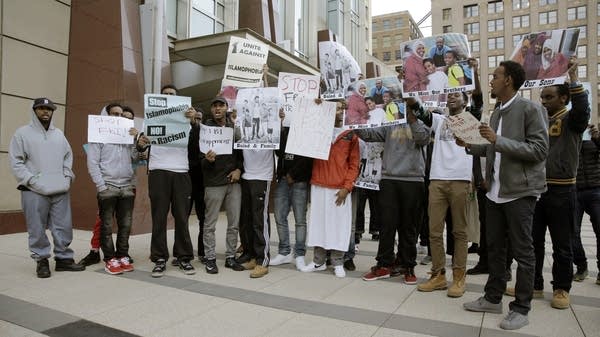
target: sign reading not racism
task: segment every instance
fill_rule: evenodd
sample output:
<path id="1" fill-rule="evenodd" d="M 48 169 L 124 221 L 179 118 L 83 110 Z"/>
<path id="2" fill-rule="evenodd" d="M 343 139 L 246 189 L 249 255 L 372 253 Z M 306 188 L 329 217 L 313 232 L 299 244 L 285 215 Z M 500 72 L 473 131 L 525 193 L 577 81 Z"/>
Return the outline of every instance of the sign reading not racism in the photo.
<path id="1" fill-rule="evenodd" d="M 191 105 L 191 97 L 186 97 L 169 95 L 149 94 L 144 94 L 144 126 L 143 130 L 152 144 L 176 147 L 187 147 L 190 125 L 190 121 L 185 117 L 185 113 Z"/>
<path id="2" fill-rule="evenodd" d="M 245 39 L 232 36 L 230 40 L 224 75 L 222 83 L 222 87 L 228 86 L 243 87 L 257 87 L 261 86 L 261 79 L 263 75 L 263 67 L 266 63 L 269 50 L 268 45 L 258 41 Z"/>

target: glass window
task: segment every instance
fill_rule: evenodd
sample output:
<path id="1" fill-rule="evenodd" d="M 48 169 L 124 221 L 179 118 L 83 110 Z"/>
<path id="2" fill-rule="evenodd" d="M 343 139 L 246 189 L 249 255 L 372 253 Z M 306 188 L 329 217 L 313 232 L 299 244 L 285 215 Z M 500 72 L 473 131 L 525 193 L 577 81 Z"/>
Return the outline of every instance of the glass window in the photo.
<path id="1" fill-rule="evenodd" d="M 208 14 L 214 14 L 215 9 L 215 5 L 214 0 L 192 0 L 192 6 L 193 8 Z"/>
<path id="2" fill-rule="evenodd" d="M 587 46 L 585 45 L 581 45 L 577 47 L 577 49 L 576 54 L 578 58 L 586 58 L 587 56 Z"/>
<path id="3" fill-rule="evenodd" d="M 373 37 L 372 40 L 373 49 L 374 48 L 378 48 L 378 41 L 377 37 Z"/>
<path id="4" fill-rule="evenodd" d="M 585 19 L 586 17 L 586 6 L 581 6 L 577 7 L 574 7 L 568 8 L 567 13 L 567 19 L 570 21 L 574 20 Z"/>
<path id="5" fill-rule="evenodd" d="M 470 48 L 471 52 L 479 52 L 480 50 L 480 41 L 478 40 L 471 40 L 470 42 L 469 40 Z"/>
<path id="6" fill-rule="evenodd" d="M 598 44 L 597 45 L 597 55 L 600 56 L 600 43 Z"/>
<path id="7" fill-rule="evenodd" d="M 522 9 L 529 8 L 529 0 L 513 0 L 513 10 L 517 10 Z"/>
<path id="8" fill-rule="evenodd" d="M 386 19 L 387 20 L 383 20 L 383 29 L 386 30 L 390 29 L 391 28 L 390 24 L 390 20 Z"/>
<path id="9" fill-rule="evenodd" d="M 557 11 L 548 11 L 550 12 L 545 12 L 539 13 L 539 23 L 542 25 L 548 24 L 552 24 L 557 22 Z"/>
<path id="10" fill-rule="evenodd" d="M 464 12 L 464 16 L 465 18 L 470 17 L 475 17 L 479 15 L 479 11 L 478 6 L 477 4 L 473 5 L 465 6 L 463 8 Z"/>
<path id="11" fill-rule="evenodd" d="M 445 33 L 452 32 L 452 25 L 447 25 L 443 26 L 443 32 Z"/>
<path id="12" fill-rule="evenodd" d="M 500 49 L 504 49 L 504 37 L 498 37 L 494 38 L 489 38 L 488 41 L 488 48 L 489 50 Z"/>
<path id="13" fill-rule="evenodd" d="M 513 35 L 513 47 L 516 47 L 518 43 L 522 38 L 522 35 L 520 34 L 515 34 L 517 35 Z"/>
<path id="14" fill-rule="evenodd" d="M 214 34 L 214 20 L 205 14 L 193 8 L 191 12 L 190 23 L 190 37 L 209 35 Z"/>
<path id="15" fill-rule="evenodd" d="M 385 47 L 390 47 L 391 45 L 391 40 L 390 36 L 384 36 L 383 39 L 382 43 L 382 47 L 387 48 Z"/>
<path id="16" fill-rule="evenodd" d="M 600 64 L 598 64 L 597 67 L 597 76 L 600 77 Z"/>
<path id="17" fill-rule="evenodd" d="M 488 14 L 500 13 L 503 12 L 503 2 L 501 1 L 497 1 L 493 2 L 489 2 L 488 5 Z"/>
<path id="18" fill-rule="evenodd" d="M 390 61 L 391 57 L 391 52 L 383 52 L 383 61 Z"/>
<path id="19" fill-rule="evenodd" d="M 397 18 L 396 21 L 396 28 L 401 28 L 404 24 L 403 19 L 401 18 Z"/>
<path id="20" fill-rule="evenodd" d="M 587 65 L 583 64 L 585 65 L 579 65 L 578 68 L 578 77 L 583 78 L 587 78 Z"/>
<path id="21" fill-rule="evenodd" d="M 522 28 L 529 27 L 529 15 L 521 15 L 523 16 L 519 16 L 513 17 L 513 28 Z"/>
<path id="22" fill-rule="evenodd" d="M 465 34 L 479 34 L 479 23 L 477 22 L 473 22 L 475 23 L 469 23 L 464 25 L 464 28 Z"/>
<path id="23" fill-rule="evenodd" d="M 451 18 L 451 8 L 444 8 L 442 12 L 443 16 L 443 20 L 450 20 Z"/>
<path id="24" fill-rule="evenodd" d="M 504 55 L 496 55 L 494 56 L 488 56 L 488 67 L 491 68 L 496 68 L 504 59 Z"/>
<path id="25" fill-rule="evenodd" d="M 573 28 L 578 28 L 579 30 L 579 39 L 583 39 L 587 38 L 587 26 L 583 25 L 584 26 L 578 26 Z"/>
<path id="26" fill-rule="evenodd" d="M 395 50 L 395 59 L 398 60 L 402 59 L 402 54 L 401 50 Z"/>
<path id="27" fill-rule="evenodd" d="M 502 31 L 504 28 L 504 19 L 496 19 L 494 20 L 489 20 L 488 23 L 488 31 L 491 32 L 498 31 Z"/>
<path id="28" fill-rule="evenodd" d="M 549 5 L 553 4 L 556 4 L 556 0 L 539 0 L 540 7 L 541 6 Z"/>

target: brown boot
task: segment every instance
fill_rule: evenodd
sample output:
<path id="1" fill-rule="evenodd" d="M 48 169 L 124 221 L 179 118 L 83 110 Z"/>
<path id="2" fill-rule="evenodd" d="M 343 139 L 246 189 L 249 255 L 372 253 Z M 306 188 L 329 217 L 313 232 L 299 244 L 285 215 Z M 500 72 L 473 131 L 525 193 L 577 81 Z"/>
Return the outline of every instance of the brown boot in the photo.
<path id="1" fill-rule="evenodd" d="M 430 279 L 427 281 L 418 285 L 417 287 L 418 291 L 429 292 L 436 290 L 442 290 L 447 288 L 447 283 L 445 275 L 445 269 L 435 273 L 432 273 Z"/>
<path id="2" fill-rule="evenodd" d="M 464 269 L 460 269 L 456 268 L 457 269 L 453 269 L 453 281 L 450 287 L 447 292 L 447 296 L 452 297 L 460 297 L 464 294 L 466 287 L 466 274 Z"/>

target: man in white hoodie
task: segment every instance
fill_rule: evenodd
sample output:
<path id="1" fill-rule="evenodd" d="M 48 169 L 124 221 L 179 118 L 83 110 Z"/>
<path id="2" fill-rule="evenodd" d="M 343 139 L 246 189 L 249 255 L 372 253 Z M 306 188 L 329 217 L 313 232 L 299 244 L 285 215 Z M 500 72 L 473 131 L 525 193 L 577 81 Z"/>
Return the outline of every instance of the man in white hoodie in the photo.
<path id="1" fill-rule="evenodd" d="M 31 256 L 37 263 L 36 273 L 39 278 L 46 278 L 51 276 L 48 260 L 51 246 L 45 231 L 48 227 L 53 237 L 56 271 L 82 271 L 86 267 L 73 262 L 73 250 L 69 248 L 72 238 L 72 224 L 69 189 L 73 178 L 72 163 L 73 157 L 71 147 L 61 130 L 56 128 L 52 122 L 53 111 L 57 108 L 49 98 L 36 98 L 32 107 L 32 119 L 31 123 L 16 130 L 9 146 L 9 158 L 13 174 L 19 183 L 18 188 L 21 192 L 22 206 L 28 230 L 28 240 Z"/>

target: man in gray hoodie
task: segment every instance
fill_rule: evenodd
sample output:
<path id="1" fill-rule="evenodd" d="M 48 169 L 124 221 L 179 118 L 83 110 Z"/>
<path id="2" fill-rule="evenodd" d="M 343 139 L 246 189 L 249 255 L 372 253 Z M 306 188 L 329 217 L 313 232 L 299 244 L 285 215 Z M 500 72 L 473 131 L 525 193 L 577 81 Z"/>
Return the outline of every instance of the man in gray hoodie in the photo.
<path id="1" fill-rule="evenodd" d="M 51 246 L 45 232 L 46 228 L 50 230 L 53 237 L 56 264 L 55 271 L 82 271 L 86 267 L 73 262 L 73 250 L 69 248 L 72 238 L 72 223 L 69 190 L 73 178 L 72 163 L 73 157 L 71 148 L 62 131 L 53 125 L 52 118 L 56 106 L 48 98 L 36 98 L 32 107 L 32 119 L 31 123 L 16 130 L 9 146 L 9 158 L 13 174 L 18 182 L 18 188 L 21 192 L 22 204 L 29 235 L 28 240 L 31 256 L 37 263 L 37 277 L 46 278 L 51 276 L 48 260 Z"/>

